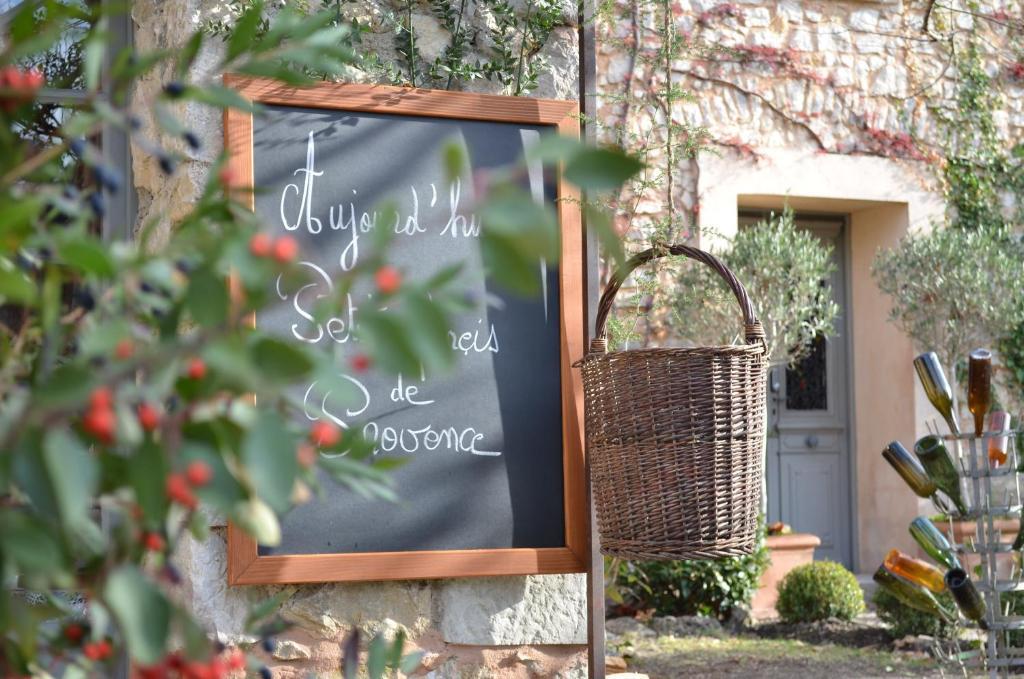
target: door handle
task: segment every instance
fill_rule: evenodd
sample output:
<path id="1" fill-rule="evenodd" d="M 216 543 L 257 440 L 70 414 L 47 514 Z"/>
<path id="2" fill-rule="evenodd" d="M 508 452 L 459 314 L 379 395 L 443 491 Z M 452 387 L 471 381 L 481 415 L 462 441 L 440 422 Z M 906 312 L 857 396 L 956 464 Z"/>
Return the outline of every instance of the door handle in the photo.
<path id="1" fill-rule="evenodd" d="M 807 448 L 815 448 L 819 445 L 819 440 L 817 436 L 812 434 L 807 436 L 805 440 L 805 444 Z"/>

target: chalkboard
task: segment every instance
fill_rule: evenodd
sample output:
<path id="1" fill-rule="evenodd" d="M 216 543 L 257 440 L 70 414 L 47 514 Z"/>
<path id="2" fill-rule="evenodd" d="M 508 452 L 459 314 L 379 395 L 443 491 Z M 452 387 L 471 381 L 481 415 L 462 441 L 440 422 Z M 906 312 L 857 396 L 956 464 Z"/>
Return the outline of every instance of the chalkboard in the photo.
<path id="1" fill-rule="evenodd" d="M 353 107 L 351 86 L 332 85 L 310 105 L 299 105 L 293 97 L 262 97 L 264 113 L 248 119 L 251 129 L 245 162 L 254 185 L 253 206 L 272 236 L 291 235 L 300 243 L 299 265 L 307 275 L 301 283 L 276 282 L 274 305 L 256 315 L 257 327 L 292 341 L 315 345 L 332 356 L 341 378 L 354 388 L 355 400 L 340 400 L 314 382 L 298 389 L 309 420 L 330 420 L 377 443 L 375 456 L 406 460 L 392 475 L 400 501 L 364 498 L 320 475 L 326 493 L 283 516 L 281 544 L 256 547 L 255 563 L 312 555 L 472 554 L 476 557 L 568 551 L 579 482 L 579 465 L 566 463 L 579 452 L 565 420 L 577 414 L 564 408 L 573 389 L 568 364 L 564 307 L 579 307 L 580 299 L 563 299 L 565 276 L 558 263 L 538 260 L 536 274 L 542 293 L 534 298 L 515 295 L 494 284 L 485 274 L 479 244 L 481 220 L 472 210 L 477 198 L 473 177 L 520 161 L 525 149 L 558 128 L 550 123 L 437 114 L 437 102 L 452 102 L 451 93 L 433 92 L 401 110 L 379 100 L 381 92 L 402 98 L 407 91 L 377 88 L 369 106 Z M 410 281 L 422 280 L 457 262 L 474 309 L 456 316 L 449 338 L 456 365 L 448 375 L 404 374 L 352 370 L 351 357 L 364 351 L 357 338 L 360 310 L 376 305 L 372 284 L 352 288 L 336 318 L 313 319 L 316 302 L 334 291 L 334 281 L 371 253 L 374 228 L 393 232 L 386 258 Z M 523 185 L 534 199 L 558 208 L 561 185 L 555 171 L 537 164 L 523 173 Z M 448 179 L 442 150 L 452 142 L 462 147 L 470 169 L 463 177 Z M 433 563 L 417 576 L 445 575 Z M 246 80 L 241 92 L 254 87 L 267 83 Z M 330 96 L 347 87 L 348 98 Z"/>

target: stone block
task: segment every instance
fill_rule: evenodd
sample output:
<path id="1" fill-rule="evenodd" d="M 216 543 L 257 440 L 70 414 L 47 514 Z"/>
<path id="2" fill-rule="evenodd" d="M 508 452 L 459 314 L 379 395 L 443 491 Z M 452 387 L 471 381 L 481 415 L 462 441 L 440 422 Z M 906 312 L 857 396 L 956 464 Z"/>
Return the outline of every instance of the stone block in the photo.
<path id="1" fill-rule="evenodd" d="M 370 634 L 402 630 L 410 637 L 418 636 L 431 625 L 432 588 L 426 582 L 400 582 L 333 584 L 302 588 L 283 604 L 280 613 L 283 618 L 315 636 L 326 639 L 341 639 L 354 625 Z"/>
<path id="2" fill-rule="evenodd" d="M 307 646 L 291 640 L 279 640 L 276 645 L 272 654 L 273 658 L 286 661 L 310 659 L 312 654 L 310 648 Z"/>
<path id="3" fill-rule="evenodd" d="M 445 581 L 439 583 L 440 632 L 447 643 L 475 645 L 585 644 L 587 640 L 585 578 L 582 574 L 488 578 Z"/>

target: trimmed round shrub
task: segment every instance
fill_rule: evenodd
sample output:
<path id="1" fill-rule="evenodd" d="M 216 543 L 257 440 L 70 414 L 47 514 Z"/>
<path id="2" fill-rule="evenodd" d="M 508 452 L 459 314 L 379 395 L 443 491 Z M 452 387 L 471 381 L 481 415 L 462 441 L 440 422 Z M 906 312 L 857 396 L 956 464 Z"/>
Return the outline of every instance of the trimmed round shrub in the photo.
<path id="1" fill-rule="evenodd" d="M 863 593 L 854 575 L 837 563 L 829 561 L 820 561 L 796 567 L 785 576 L 778 586 L 779 597 L 776 607 L 782 619 L 787 623 L 810 622 L 832 618 L 850 620 L 864 610 Z"/>
<path id="2" fill-rule="evenodd" d="M 879 619 L 887 625 L 892 636 L 897 639 L 907 636 L 925 635 L 940 639 L 955 639 L 959 633 L 959 627 L 954 623 L 948 623 L 938 616 L 915 609 L 906 605 L 893 595 L 883 588 L 878 588 L 872 599 Z M 956 604 L 948 592 L 937 596 L 938 600 L 949 610 L 956 610 Z"/>

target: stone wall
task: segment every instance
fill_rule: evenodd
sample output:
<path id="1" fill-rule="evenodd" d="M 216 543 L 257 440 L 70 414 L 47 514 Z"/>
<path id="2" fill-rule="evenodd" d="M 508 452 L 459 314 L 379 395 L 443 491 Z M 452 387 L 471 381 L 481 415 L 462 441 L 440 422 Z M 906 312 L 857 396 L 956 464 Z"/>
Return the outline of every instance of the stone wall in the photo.
<path id="1" fill-rule="evenodd" d="M 405 630 L 411 640 L 409 651 L 418 648 L 428 652 L 416 676 L 443 678 L 484 677 L 586 677 L 585 578 L 581 575 L 567 575 L 287 587 L 290 594 L 281 612 L 295 627 L 279 638 L 276 653 L 265 659 L 278 677 L 337 676 L 341 642 L 354 626 L 371 634 L 384 630 Z M 156 160 L 137 144 L 133 148 L 134 179 L 139 203 L 139 225 L 153 219 L 165 240 L 176 219 L 194 201 L 222 147 L 222 128 L 219 113 L 192 106 L 178 111 L 204 142 L 198 151 L 176 146 L 186 159 L 172 178 L 161 173 Z M 205 622 L 226 641 L 251 641 L 240 637 L 247 605 L 283 590 L 279 587 L 227 587 L 225 530 L 220 520 L 212 518 L 213 531 L 206 543 L 185 542 L 177 558 L 184 577 L 184 594 Z M 142 49 L 173 47 L 207 19 L 223 15 L 223 4 L 207 0 L 134 0 L 135 43 Z M 538 56 L 550 64 L 533 96 L 577 99 L 578 60 L 575 3 L 566 1 L 562 25 L 555 28 Z M 383 17 L 392 8 L 386 1 L 365 0 L 344 6 L 370 28 L 363 38 L 363 49 L 377 54 L 385 61 L 396 59 L 392 30 Z M 427 59 L 441 50 L 448 36 L 424 4 L 412 17 L 420 38 L 419 49 Z M 488 15 L 471 0 L 469 15 L 475 34 L 473 59 L 486 53 Z M 135 95 L 139 111 L 145 111 L 171 73 L 155 72 L 142 82 Z M 192 79 L 214 77 L 218 45 L 211 45 L 201 54 L 192 71 Z M 479 79 L 465 87 L 474 91 L 501 92 L 497 83 Z M 364 81 L 368 74 L 352 71 L 349 78 Z M 144 120 L 146 134 L 154 134 L 153 120 Z"/>
<path id="2" fill-rule="evenodd" d="M 833 0 L 675 0 L 672 4 L 677 40 L 686 47 L 672 65 L 672 80 L 694 96 L 676 104 L 672 119 L 707 131 L 711 148 L 741 163 L 758 163 L 766 149 L 804 150 L 824 154 L 873 155 L 906 162 L 906 167 L 926 180 L 939 168 L 937 151 L 946 138 L 938 117 L 955 105 L 954 67 L 946 35 L 957 31 L 960 51 L 966 30 L 978 30 L 985 69 L 1003 95 L 993 115 L 1000 133 L 1008 140 L 1024 139 L 1024 70 L 1019 35 L 1005 26 L 1022 18 L 1022 3 L 1017 0 L 988 0 L 976 12 L 933 9 L 927 34 L 923 29 L 926 0 L 837 1 Z M 657 57 L 662 3 L 615 0 L 598 28 L 598 115 L 609 139 L 621 139 L 623 133 L 637 133 L 645 143 L 661 138 L 665 112 L 644 103 L 645 93 L 664 86 L 665 66 Z M 684 160 L 672 168 L 678 189 L 673 209 L 700 221 L 699 162 Z M 647 218 L 663 213 L 665 194 L 653 188 L 640 202 L 641 229 Z M 627 106 L 621 100 L 626 91 L 641 99 Z M 663 163 L 663 155 L 655 149 L 650 162 Z M 965 3 L 937 3 L 957 7 Z"/>

